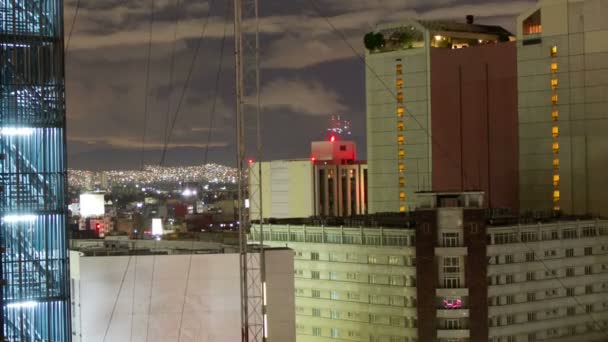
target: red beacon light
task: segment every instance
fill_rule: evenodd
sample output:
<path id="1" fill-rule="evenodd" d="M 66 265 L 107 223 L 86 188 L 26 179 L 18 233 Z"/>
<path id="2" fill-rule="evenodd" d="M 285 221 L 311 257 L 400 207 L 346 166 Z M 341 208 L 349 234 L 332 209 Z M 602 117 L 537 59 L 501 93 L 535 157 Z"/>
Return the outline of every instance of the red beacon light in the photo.
<path id="1" fill-rule="evenodd" d="M 248 162 L 249 164 L 253 164 L 254 160 L 253 162 L 253 159 L 249 159 Z"/>
<path id="2" fill-rule="evenodd" d="M 314 162 L 316 161 L 316 157 L 312 156 L 314 157 L 311 157 L 311 161 Z"/>
<path id="3" fill-rule="evenodd" d="M 333 135 L 331 136 L 330 137 L 330 142 L 332 142 L 332 143 L 336 141 L 336 137 Z"/>
<path id="4" fill-rule="evenodd" d="M 98 232 L 101 228 L 101 224 L 100 223 L 96 223 L 95 228 Z"/>

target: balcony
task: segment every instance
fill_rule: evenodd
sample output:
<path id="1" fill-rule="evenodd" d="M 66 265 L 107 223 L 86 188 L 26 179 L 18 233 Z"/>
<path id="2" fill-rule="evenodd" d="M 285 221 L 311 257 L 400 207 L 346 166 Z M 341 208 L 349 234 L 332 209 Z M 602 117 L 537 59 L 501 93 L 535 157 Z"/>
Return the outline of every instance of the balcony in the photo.
<path id="1" fill-rule="evenodd" d="M 468 288 L 437 288 L 436 291 L 436 296 L 441 297 L 454 297 L 458 296 L 463 297 L 469 296 L 469 292 Z"/>
<path id="2" fill-rule="evenodd" d="M 437 312 L 437 318 L 445 318 L 449 319 L 464 318 L 468 318 L 469 316 L 469 309 L 438 309 Z"/>
<path id="3" fill-rule="evenodd" d="M 467 247 L 435 247 L 435 255 L 438 256 L 465 256 L 468 254 L 467 249 Z"/>
<path id="4" fill-rule="evenodd" d="M 437 330 L 437 338 L 446 339 L 460 339 L 469 338 L 470 336 L 470 331 L 467 329 L 439 329 L 441 330 Z"/>

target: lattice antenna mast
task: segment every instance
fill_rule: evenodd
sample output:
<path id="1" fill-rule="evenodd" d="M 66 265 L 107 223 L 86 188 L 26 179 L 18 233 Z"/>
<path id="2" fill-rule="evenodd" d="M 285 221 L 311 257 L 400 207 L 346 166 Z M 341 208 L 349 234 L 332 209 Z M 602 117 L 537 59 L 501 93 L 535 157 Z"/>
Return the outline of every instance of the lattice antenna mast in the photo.
<path id="1" fill-rule="evenodd" d="M 263 243 L 263 234 L 261 230 L 259 248 L 255 253 L 248 253 L 247 235 L 251 225 L 250 217 L 245 204 L 246 199 L 258 198 L 251 202 L 255 204 L 261 223 L 262 217 L 261 165 L 259 162 L 257 170 L 253 170 L 247 160 L 247 124 L 255 121 L 257 154 L 258 161 L 261 161 L 262 148 L 259 92 L 260 84 L 259 59 L 259 41 L 258 0 L 234 0 L 235 73 L 236 77 L 236 132 L 237 154 L 238 192 L 238 202 L 240 261 L 242 338 L 242 342 L 259 341 L 266 341 L 265 290 L 265 261 Z M 248 185 L 250 181 L 258 185 L 255 194 L 251 192 Z"/>

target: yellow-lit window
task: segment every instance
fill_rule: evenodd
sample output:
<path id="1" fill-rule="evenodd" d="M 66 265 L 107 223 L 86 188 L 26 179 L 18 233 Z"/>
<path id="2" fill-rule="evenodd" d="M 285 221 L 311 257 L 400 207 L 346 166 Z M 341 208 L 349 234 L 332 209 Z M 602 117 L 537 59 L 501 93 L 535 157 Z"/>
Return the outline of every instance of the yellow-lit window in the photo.
<path id="1" fill-rule="evenodd" d="M 405 171 L 405 165 L 400 163 L 399 166 L 399 172 L 402 173 Z"/>
<path id="2" fill-rule="evenodd" d="M 396 85 L 397 89 L 402 89 L 403 85 L 403 81 L 400 77 L 399 79 L 397 79 Z"/>
<path id="3" fill-rule="evenodd" d="M 399 159 L 404 159 L 405 154 L 405 150 L 401 149 L 400 148 L 398 153 Z"/>
<path id="4" fill-rule="evenodd" d="M 557 94 L 553 94 L 551 98 L 553 104 L 557 104 L 558 102 L 558 96 Z"/>
<path id="5" fill-rule="evenodd" d="M 559 151 L 559 143 L 557 142 L 553 142 L 552 147 L 553 153 L 558 153 Z"/>
<path id="6" fill-rule="evenodd" d="M 551 63 L 551 70 L 552 72 L 556 72 L 558 69 L 558 64 L 556 62 L 552 62 L 554 63 Z"/>
<path id="7" fill-rule="evenodd" d="M 557 158 L 556 157 L 553 161 L 553 166 L 555 170 L 559 169 L 559 159 Z"/>
<path id="8" fill-rule="evenodd" d="M 404 143 L 404 139 L 403 135 L 398 135 L 398 145 L 403 145 Z"/>
<path id="9" fill-rule="evenodd" d="M 403 117 L 404 113 L 404 108 L 402 107 L 398 107 L 397 110 L 398 117 Z"/>
<path id="10" fill-rule="evenodd" d="M 553 185 L 557 187 L 558 186 L 559 186 L 560 179 L 560 175 L 559 174 L 555 174 L 554 176 L 553 174 Z"/>
<path id="11" fill-rule="evenodd" d="M 405 178 L 403 177 L 399 177 L 399 185 L 400 187 L 404 187 L 405 185 Z"/>
<path id="12" fill-rule="evenodd" d="M 553 198 L 554 202 L 555 202 L 559 201 L 560 197 L 560 191 L 558 190 L 554 190 L 553 194 Z"/>
<path id="13" fill-rule="evenodd" d="M 398 92 L 397 95 L 397 100 L 399 103 L 403 102 L 403 94 L 402 92 Z"/>
<path id="14" fill-rule="evenodd" d="M 396 71 L 397 75 L 401 75 L 402 73 L 402 66 L 403 65 L 400 64 L 396 65 Z"/>
<path id="15" fill-rule="evenodd" d="M 552 136 L 555 138 L 559 136 L 559 127 L 557 126 L 553 126 L 552 129 Z"/>
<path id="16" fill-rule="evenodd" d="M 552 46 L 550 52 L 551 52 L 551 56 L 554 57 L 557 55 L 557 46 Z"/>
<path id="17" fill-rule="evenodd" d="M 557 206 L 554 206 L 553 210 L 556 211 L 560 211 L 561 210 L 560 206 L 556 205 Z"/>
<path id="18" fill-rule="evenodd" d="M 559 111 L 556 109 L 552 111 L 552 117 L 553 121 L 557 121 L 559 117 Z"/>
<path id="19" fill-rule="evenodd" d="M 557 88 L 558 84 L 558 79 L 552 79 L 551 82 L 551 86 L 554 91 Z"/>
<path id="20" fill-rule="evenodd" d="M 401 207 L 400 205 L 400 212 L 405 212 L 406 211 L 406 207 L 402 205 Z"/>
<path id="21" fill-rule="evenodd" d="M 397 127 L 398 131 L 403 131 L 404 129 L 404 125 L 403 121 L 398 121 Z"/>
<path id="22" fill-rule="evenodd" d="M 405 192 L 400 192 L 399 196 L 400 200 L 401 201 L 405 201 Z"/>

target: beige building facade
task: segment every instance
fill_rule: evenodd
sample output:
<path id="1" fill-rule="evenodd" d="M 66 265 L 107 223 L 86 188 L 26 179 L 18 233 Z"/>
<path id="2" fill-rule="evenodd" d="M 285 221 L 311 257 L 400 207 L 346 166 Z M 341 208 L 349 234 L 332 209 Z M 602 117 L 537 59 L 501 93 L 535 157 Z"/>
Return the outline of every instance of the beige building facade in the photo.
<path id="1" fill-rule="evenodd" d="M 517 41 L 519 109 L 520 200 L 521 210 L 545 211 L 558 210 L 568 214 L 595 214 L 608 215 L 608 195 L 604 178 L 605 171 L 608 167 L 608 47 L 608 0 L 541 0 L 537 6 L 522 14 L 517 20 Z"/>

